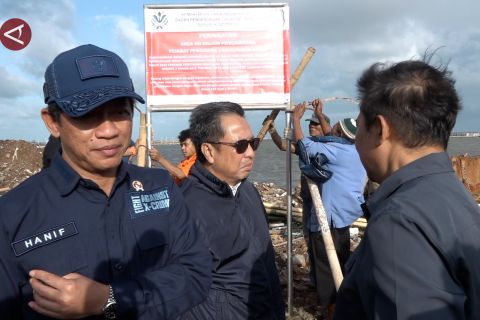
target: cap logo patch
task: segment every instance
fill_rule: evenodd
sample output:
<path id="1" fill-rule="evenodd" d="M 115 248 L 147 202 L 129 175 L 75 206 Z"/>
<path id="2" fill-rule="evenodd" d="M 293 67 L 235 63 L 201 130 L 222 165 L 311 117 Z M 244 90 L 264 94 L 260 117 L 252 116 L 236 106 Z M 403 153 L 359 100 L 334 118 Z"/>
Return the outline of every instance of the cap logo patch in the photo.
<path id="1" fill-rule="evenodd" d="M 84 80 L 97 77 L 105 77 L 109 76 L 114 77 L 119 77 L 119 73 L 113 57 L 111 56 L 90 56 L 76 59 L 77 66 L 81 79 Z"/>
<path id="2" fill-rule="evenodd" d="M 38 248 L 69 237 L 78 234 L 78 231 L 74 222 L 73 221 L 68 223 L 36 234 L 20 240 L 11 243 L 15 256 L 19 256 L 24 254 L 30 251 Z"/>

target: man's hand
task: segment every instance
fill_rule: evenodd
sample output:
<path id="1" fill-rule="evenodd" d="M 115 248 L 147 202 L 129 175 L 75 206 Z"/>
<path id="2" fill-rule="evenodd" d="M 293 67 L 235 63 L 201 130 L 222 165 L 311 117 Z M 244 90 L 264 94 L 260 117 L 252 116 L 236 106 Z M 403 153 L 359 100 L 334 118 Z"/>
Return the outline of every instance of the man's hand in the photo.
<path id="1" fill-rule="evenodd" d="M 150 158 L 154 161 L 160 161 L 160 159 L 164 157 L 163 156 L 156 148 L 153 148 L 149 149 L 149 154 Z"/>
<path id="2" fill-rule="evenodd" d="M 34 301 L 29 301 L 29 306 L 38 313 L 51 317 L 59 319 L 78 319 L 93 315 L 98 315 L 102 314 L 102 310 L 108 299 L 109 293 L 109 289 L 108 285 L 102 284 L 77 273 L 71 273 L 62 277 L 42 270 L 32 270 L 29 274 L 31 278 L 30 283 L 33 289 L 33 295 Z"/>
<path id="3" fill-rule="evenodd" d="M 300 121 L 303 116 L 305 112 L 306 106 L 306 102 L 305 102 L 295 105 L 293 112 L 293 117 L 292 115 L 293 120 L 294 136 L 294 140 L 297 141 L 302 140 L 304 137 L 300 122 Z"/>
<path id="4" fill-rule="evenodd" d="M 134 146 L 130 146 L 132 147 L 128 147 L 125 152 L 123 156 L 135 156 L 137 153 L 137 148 Z"/>
<path id="5" fill-rule="evenodd" d="M 318 99 L 313 100 L 312 103 L 311 103 L 314 108 L 314 112 L 319 120 L 323 113 L 323 104 L 321 100 L 321 99 L 316 98 Z"/>
<path id="6" fill-rule="evenodd" d="M 300 120 L 303 116 L 305 112 L 306 106 L 306 102 L 303 102 L 296 105 L 293 111 L 293 115 L 292 116 L 294 120 Z"/>

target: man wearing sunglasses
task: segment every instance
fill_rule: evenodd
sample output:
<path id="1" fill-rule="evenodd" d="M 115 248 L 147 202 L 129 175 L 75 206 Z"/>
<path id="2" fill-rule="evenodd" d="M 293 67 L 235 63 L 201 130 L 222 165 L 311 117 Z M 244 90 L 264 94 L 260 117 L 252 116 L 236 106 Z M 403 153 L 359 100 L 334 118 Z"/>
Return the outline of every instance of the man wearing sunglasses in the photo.
<path id="1" fill-rule="evenodd" d="M 181 186 L 191 210 L 195 212 L 198 226 L 212 255 L 212 284 L 208 297 L 204 302 L 190 310 L 182 319 L 284 319 L 285 317 L 280 285 L 274 259 L 274 251 L 269 235 L 265 210 L 259 194 L 253 184 L 246 180 L 252 169 L 256 150 L 259 145 L 259 139 L 254 138 L 249 125 L 244 117 L 244 111 L 239 104 L 228 102 L 216 102 L 200 105 L 193 110 L 190 119 L 190 127 L 193 141 L 197 150 L 198 160 L 192 168 L 188 180 Z"/>

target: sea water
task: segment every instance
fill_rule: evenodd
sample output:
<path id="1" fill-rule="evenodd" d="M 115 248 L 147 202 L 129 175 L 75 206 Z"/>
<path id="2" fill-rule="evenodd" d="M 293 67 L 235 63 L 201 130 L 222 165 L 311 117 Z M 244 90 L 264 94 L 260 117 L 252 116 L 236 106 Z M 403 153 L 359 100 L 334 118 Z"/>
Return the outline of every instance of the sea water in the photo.
<path id="1" fill-rule="evenodd" d="M 279 186 L 286 187 L 287 172 L 286 167 L 286 153 L 279 150 L 271 140 L 263 140 L 257 152 L 253 170 L 249 178 L 250 181 L 265 182 L 272 182 Z M 471 155 L 480 155 L 480 137 L 451 137 L 447 151 L 450 156 L 462 155 L 466 154 Z M 171 161 L 176 164 L 182 160 L 183 156 L 179 144 L 175 145 L 160 145 L 156 147 Z M 299 182 L 300 172 L 298 166 L 298 156 L 292 155 L 291 160 L 292 184 L 295 185 Z"/>

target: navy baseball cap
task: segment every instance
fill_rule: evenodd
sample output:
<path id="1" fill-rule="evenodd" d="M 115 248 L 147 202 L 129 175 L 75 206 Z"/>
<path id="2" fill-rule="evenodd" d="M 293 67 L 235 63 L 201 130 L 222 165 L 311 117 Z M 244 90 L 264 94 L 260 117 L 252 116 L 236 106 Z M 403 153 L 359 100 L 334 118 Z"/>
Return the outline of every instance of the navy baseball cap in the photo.
<path id="1" fill-rule="evenodd" d="M 63 112 L 72 117 L 81 117 L 101 105 L 113 99 L 124 97 L 131 97 L 142 103 L 146 101 L 134 91 L 133 83 L 130 77 L 128 69 L 125 63 L 117 54 L 93 45 L 86 44 L 59 54 L 47 68 L 45 74 L 45 81 L 43 89 L 46 104 L 55 102 Z"/>

